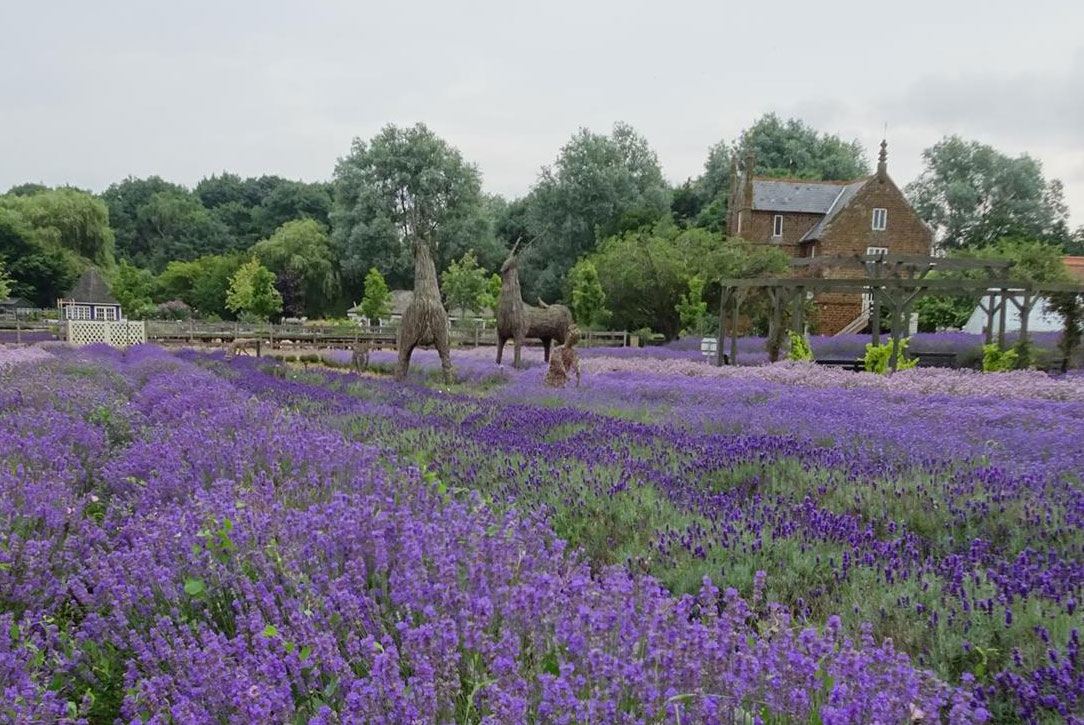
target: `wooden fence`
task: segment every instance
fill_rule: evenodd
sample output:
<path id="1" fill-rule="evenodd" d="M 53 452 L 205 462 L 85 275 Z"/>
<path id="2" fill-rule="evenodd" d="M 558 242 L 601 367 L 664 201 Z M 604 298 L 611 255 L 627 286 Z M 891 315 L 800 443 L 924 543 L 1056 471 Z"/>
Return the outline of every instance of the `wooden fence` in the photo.
<path id="1" fill-rule="evenodd" d="M 273 348 L 288 347 L 311 347 L 338 348 L 349 347 L 362 341 L 370 341 L 377 346 L 394 347 L 399 326 L 327 326 L 284 324 L 256 324 L 233 322 L 214 323 L 191 321 L 146 321 L 147 340 L 163 344 L 194 344 L 223 345 L 239 338 L 258 339 Z M 497 345 L 496 331 L 492 329 L 462 328 L 453 326 L 450 330 L 452 344 L 461 347 Z M 621 347 L 629 345 L 629 334 L 622 331 L 582 331 L 580 345 Z"/>

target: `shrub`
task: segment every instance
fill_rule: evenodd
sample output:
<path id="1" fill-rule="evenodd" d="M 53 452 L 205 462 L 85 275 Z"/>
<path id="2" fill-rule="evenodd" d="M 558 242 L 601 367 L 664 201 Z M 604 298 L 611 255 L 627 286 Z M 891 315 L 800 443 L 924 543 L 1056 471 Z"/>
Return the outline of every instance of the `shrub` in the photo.
<path id="1" fill-rule="evenodd" d="M 983 345 L 982 372 L 1004 372 L 1019 369 L 1019 354 L 1015 348 L 1002 351 L 997 344 Z"/>
<path id="2" fill-rule="evenodd" d="M 814 356 L 811 347 L 808 341 L 804 336 L 792 331 L 789 334 L 790 347 L 788 353 L 788 359 L 794 360 L 814 361 Z"/>
<path id="3" fill-rule="evenodd" d="M 892 352 L 892 343 L 890 341 L 881 345 L 875 345 L 867 342 L 864 360 L 864 367 L 865 371 L 883 375 L 890 372 L 889 364 Z M 918 358 L 910 358 L 906 353 L 909 341 L 909 337 L 899 341 L 898 347 L 897 366 L 898 371 L 914 368 L 918 363 Z"/>

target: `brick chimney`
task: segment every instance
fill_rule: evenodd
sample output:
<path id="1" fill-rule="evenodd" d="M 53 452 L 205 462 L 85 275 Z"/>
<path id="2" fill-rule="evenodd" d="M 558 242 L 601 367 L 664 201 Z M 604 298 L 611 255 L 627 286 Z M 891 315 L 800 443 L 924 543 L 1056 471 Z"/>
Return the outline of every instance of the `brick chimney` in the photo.
<path id="1" fill-rule="evenodd" d="M 737 157 L 733 154 L 730 160 L 728 197 L 727 202 L 726 223 L 725 227 L 727 236 L 737 236 L 737 215 L 740 208 L 739 190 L 740 186 L 740 181 L 738 171 Z"/>
<path id="2" fill-rule="evenodd" d="M 887 143 L 886 139 L 883 139 L 880 146 L 880 150 L 878 158 L 877 177 L 879 183 L 884 183 L 887 178 Z"/>

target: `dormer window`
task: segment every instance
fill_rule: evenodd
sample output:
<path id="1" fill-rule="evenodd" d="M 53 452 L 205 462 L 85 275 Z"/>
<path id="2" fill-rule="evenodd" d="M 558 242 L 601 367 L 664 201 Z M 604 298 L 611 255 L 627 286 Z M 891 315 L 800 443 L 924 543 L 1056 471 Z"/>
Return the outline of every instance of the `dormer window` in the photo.
<path id="1" fill-rule="evenodd" d="M 876 231 L 884 231 L 887 226 L 887 208 L 874 208 L 872 216 L 872 229 Z"/>
<path id="2" fill-rule="evenodd" d="M 783 215 L 776 214 L 778 215 L 774 215 L 773 222 L 773 238 L 778 238 L 782 237 L 783 233 Z"/>

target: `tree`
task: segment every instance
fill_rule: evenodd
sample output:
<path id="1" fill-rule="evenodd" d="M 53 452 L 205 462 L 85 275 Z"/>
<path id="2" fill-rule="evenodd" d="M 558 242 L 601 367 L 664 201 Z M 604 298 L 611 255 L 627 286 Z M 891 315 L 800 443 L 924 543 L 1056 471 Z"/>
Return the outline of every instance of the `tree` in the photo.
<path id="1" fill-rule="evenodd" d="M 571 307 L 574 319 L 580 327 L 590 328 L 603 327 L 612 314 L 606 307 L 606 296 L 602 286 L 596 266 L 590 259 L 584 258 L 577 262 L 569 272 Z"/>
<path id="2" fill-rule="evenodd" d="M 921 175 L 905 189 L 917 213 L 935 229 L 939 246 L 947 250 L 986 247 L 1005 237 L 1021 237 L 1064 245 L 1070 238 L 1067 223 L 1068 215 L 1060 180 L 1045 180 L 1040 162 L 1026 155 L 1011 158 L 986 145 L 950 135 L 923 152 L 925 167 Z"/>
<path id="3" fill-rule="evenodd" d="M 479 298 L 480 309 L 488 311 L 496 317 L 498 303 L 500 295 L 502 282 L 500 274 L 494 272 L 486 282 L 484 294 Z"/>
<path id="4" fill-rule="evenodd" d="M 16 206 L 3 203 L 4 199 L 0 196 L 0 259 L 5 260 L 8 275 L 13 279 L 10 294 L 26 298 L 38 307 L 50 307 L 69 290 L 88 263 L 72 251 L 61 247 L 53 234 L 48 234 L 47 230 L 35 229 L 19 212 Z"/>
<path id="5" fill-rule="evenodd" d="M 819 132 L 798 119 L 782 120 L 772 112 L 759 118 L 732 143 L 722 140 L 710 147 L 703 174 L 693 183 L 695 197 L 682 197 L 682 210 L 675 209 L 675 218 L 680 222 L 720 232 L 725 220 L 730 187 L 731 161 L 736 158 L 743 159 L 751 152 L 755 157 L 754 173 L 760 176 L 817 180 L 849 180 L 866 176 L 871 172 L 863 147 L 856 141 L 845 141 L 836 135 Z"/>
<path id="6" fill-rule="evenodd" d="M 149 271 L 135 266 L 123 259 L 117 266 L 111 277 L 110 284 L 110 290 L 127 314 L 136 317 L 144 317 L 153 305 L 153 300 L 156 289 L 156 281 L 153 274 Z"/>
<path id="7" fill-rule="evenodd" d="M 0 258 L 0 299 L 8 298 L 11 294 L 12 288 L 12 280 L 8 275 L 2 258 Z"/>
<path id="8" fill-rule="evenodd" d="M 617 123 L 608 137 L 582 128 L 561 150 L 554 164 L 543 168 L 538 182 L 528 197 L 527 226 L 532 237 L 539 237 L 534 247 L 522 260 L 522 281 L 525 299 L 543 298 L 558 299 L 565 289 L 567 272 L 580 257 L 593 251 L 601 239 L 652 224 L 669 213 L 670 191 L 663 178 L 657 157 L 645 139 L 625 123 Z"/>
<path id="9" fill-rule="evenodd" d="M 683 295 L 688 295 L 690 277 L 697 276 L 704 280 L 761 276 L 768 276 L 784 271 L 788 264 L 788 256 L 778 248 L 753 245 L 739 239 L 722 239 L 704 229 L 683 230 L 670 223 L 662 222 L 653 229 L 632 232 L 605 240 L 591 260 L 595 264 L 616 328 L 632 330 L 649 327 L 671 339 L 683 328 L 678 308 Z M 718 298 L 718 285 L 705 285 L 707 299 Z"/>
<path id="10" fill-rule="evenodd" d="M 371 267 L 364 281 L 364 294 L 360 304 L 362 315 L 372 324 L 389 315 L 391 311 L 391 295 L 385 280 L 377 268 Z"/>
<path id="11" fill-rule="evenodd" d="M 1054 245 L 1033 240 L 1018 238 L 1004 238 L 989 246 L 979 249 L 954 250 L 949 257 L 964 259 L 991 259 L 1011 262 L 1011 266 L 1003 271 L 1003 276 L 1015 280 L 1039 282 L 1055 282 L 1068 281 L 1069 277 L 1062 259 L 1062 250 Z M 956 329 L 965 325 L 979 301 L 980 295 L 970 294 L 948 296 L 938 295 L 924 296 L 916 302 L 915 309 L 919 316 L 920 330 L 931 331 L 947 328 Z M 933 278 L 954 279 L 983 279 L 986 274 L 984 270 L 971 270 L 964 272 L 942 273 L 931 274 Z"/>
<path id="12" fill-rule="evenodd" d="M 734 153 L 743 158 L 750 153 L 755 154 L 756 174 L 780 178 L 803 178 L 815 180 L 850 180 L 869 175 L 870 167 L 861 144 L 856 140 L 848 142 L 835 135 L 822 134 L 798 119 L 781 120 L 775 113 L 769 113 L 760 118 L 742 134 L 735 146 Z M 716 193 L 727 187 L 716 186 Z"/>
<path id="13" fill-rule="evenodd" d="M 227 308 L 239 315 L 250 316 L 259 320 L 266 320 L 281 312 L 283 304 L 282 298 L 275 286 L 276 276 L 260 263 L 258 259 L 253 258 L 240 267 L 231 279 L 226 301 Z"/>
<path id="14" fill-rule="evenodd" d="M 48 191 L 50 188 L 40 183 L 28 182 L 13 186 L 8 190 L 7 195 L 14 196 L 30 196 L 41 192 Z"/>
<path id="15" fill-rule="evenodd" d="M 252 212 L 252 222 L 257 232 L 262 236 L 266 236 L 289 221 L 306 219 L 316 221 L 325 228 L 330 228 L 330 216 L 332 204 L 332 188 L 330 184 L 284 180 L 272 189 Z"/>
<path id="16" fill-rule="evenodd" d="M 108 209 L 102 201 L 85 192 L 69 188 L 59 188 L 39 192 L 25 196 L 0 197 L 0 203 L 13 210 L 23 218 L 39 240 L 70 251 L 93 264 L 106 269 L 111 268 L 114 263 L 115 236 L 109 224 Z"/>
<path id="17" fill-rule="evenodd" d="M 480 176 L 475 166 L 466 162 L 458 151 L 421 123 L 407 129 L 389 125 L 368 143 L 355 138 L 349 155 L 338 162 L 335 172 L 335 198 L 332 215 L 332 240 L 339 257 L 344 281 L 349 286 L 356 284 L 365 270 L 374 265 L 384 272 L 394 287 L 405 287 L 413 277 L 412 245 L 417 239 L 428 243 L 438 263 L 473 247 L 472 240 L 489 226 L 480 189 Z"/>
<path id="18" fill-rule="evenodd" d="M 707 303 L 703 300 L 704 280 L 696 274 L 689 278 L 687 293 L 682 295 L 677 305 L 676 310 L 679 316 L 682 331 L 694 335 L 701 335 L 706 331 L 707 321 Z"/>
<path id="19" fill-rule="evenodd" d="M 487 279 L 486 270 L 478 266 L 476 257 L 472 251 L 466 251 L 459 261 L 452 262 L 442 275 L 441 280 L 448 308 L 452 311 L 463 311 L 476 312 L 483 308 L 487 291 Z"/>
<path id="20" fill-rule="evenodd" d="M 195 259 L 202 255 L 229 252 L 239 248 L 240 243 L 227 226 L 201 203 L 200 198 L 182 186 L 152 176 L 147 179 L 129 178 L 111 186 L 102 195 L 109 207 L 112 221 L 117 231 L 118 257 L 161 273 L 170 261 Z"/>
<path id="21" fill-rule="evenodd" d="M 338 302 L 341 292 L 338 271 L 328 236 L 322 224 L 314 219 L 297 219 L 283 224 L 269 238 L 256 243 L 251 252 L 277 276 L 284 309 L 291 316 L 317 317 L 333 309 Z"/>
<path id="22" fill-rule="evenodd" d="M 154 301 L 180 300 L 204 316 L 220 317 L 225 318 L 233 315 L 225 304 L 231 280 L 244 261 L 240 255 L 206 255 L 195 260 L 170 262 L 157 280 L 158 294 Z"/>

